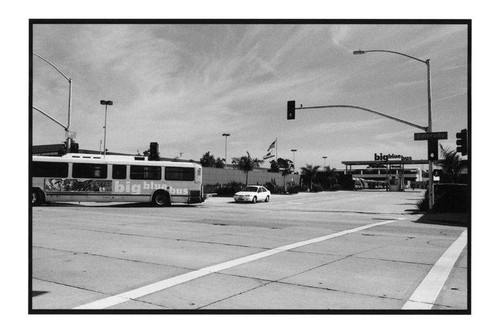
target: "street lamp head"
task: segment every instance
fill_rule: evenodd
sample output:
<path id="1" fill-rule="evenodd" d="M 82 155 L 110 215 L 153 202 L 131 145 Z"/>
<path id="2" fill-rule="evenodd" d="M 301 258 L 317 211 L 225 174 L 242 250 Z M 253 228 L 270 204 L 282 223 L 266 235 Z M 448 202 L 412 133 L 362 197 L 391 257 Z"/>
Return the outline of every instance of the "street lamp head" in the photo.
<path id="1" fill-rule="evenodd" d="M 105 100 L 101 100 L 100 103 L 102 105 L 113 105 L 113 101 L 109 100 L 107 101 Z"/>
<path id="2" fill-rule="evenodd" d="M 226 137 L 231 135 L 227 133 L 223 133 L 222 136 L 226 136 Z"/>
<path id="3" fill-rule="evenodd" d="M 354 51 L 353 54 L 354 55 L 361 55 L 367 53 L 365 51 L 359 50 L 358 51 Z"/>

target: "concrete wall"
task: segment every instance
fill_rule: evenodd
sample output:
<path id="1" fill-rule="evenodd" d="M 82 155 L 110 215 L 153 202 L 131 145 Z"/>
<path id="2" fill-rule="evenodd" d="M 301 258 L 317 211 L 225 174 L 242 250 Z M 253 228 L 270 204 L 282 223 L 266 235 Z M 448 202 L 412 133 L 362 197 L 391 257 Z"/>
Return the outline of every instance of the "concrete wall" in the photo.
<path id="1" fill-rule="evenodd" d="M 233 181 L 245 184 L 246 176 L 243 171 L 235 169 L 229 169 L 211 168 L 205 167 L 203 170 L 203 185 L 215 185 L 217 184 L 222 185 L 227 184 Z M 275 179 L 277 185 L 282 186 L 284 181 L 281 173 L 274 173 L 268 172 L 266 170 L 249 171 L 248 184 L 257 184 L 262 185 Z M 286 181 L 288 182 L 294 180 L 298 184 L 300 176 L 297 174 L 292 175 L 286 175 Z"/>

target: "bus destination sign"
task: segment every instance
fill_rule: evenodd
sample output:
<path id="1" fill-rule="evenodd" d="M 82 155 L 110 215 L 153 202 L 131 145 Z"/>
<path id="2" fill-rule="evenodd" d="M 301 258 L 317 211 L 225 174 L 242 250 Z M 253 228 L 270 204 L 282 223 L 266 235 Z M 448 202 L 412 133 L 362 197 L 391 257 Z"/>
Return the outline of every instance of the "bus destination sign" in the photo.
<path id="1" fill-rule="evenodd" d="M 414 139 L 415 141 L 422 140 L 446 140 L 448 137 L 448 133 L 446 132 L 432 132 L 426 133 L 428 132 L 424 132 L 420 133 L 414 133 Z"/>

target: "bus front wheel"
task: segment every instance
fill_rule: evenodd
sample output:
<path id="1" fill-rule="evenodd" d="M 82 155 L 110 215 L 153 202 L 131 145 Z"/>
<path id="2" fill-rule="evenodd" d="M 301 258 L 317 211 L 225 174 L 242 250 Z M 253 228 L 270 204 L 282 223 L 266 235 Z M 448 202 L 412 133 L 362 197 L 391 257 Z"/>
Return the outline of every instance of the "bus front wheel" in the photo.
<path id="1" fill-rule="evenodd" d="M 165 191 L 156 191 L 154 195 L 152 201 L 152 202 L 155 206 L 160 207 L 170 206 L 170 199 L 169 194 Z"/>

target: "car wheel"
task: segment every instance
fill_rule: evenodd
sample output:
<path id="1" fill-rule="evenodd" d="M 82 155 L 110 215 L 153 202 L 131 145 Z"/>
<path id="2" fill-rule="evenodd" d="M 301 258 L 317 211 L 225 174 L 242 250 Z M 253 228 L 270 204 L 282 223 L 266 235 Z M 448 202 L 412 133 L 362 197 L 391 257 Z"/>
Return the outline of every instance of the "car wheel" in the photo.
<path id="1" fill-rule="evenodd" d="M 257 202 L 257 198 L 255 195 L 252 200 L 252 203 L 256 204 L 255 203 Z"/>
<path id="2" fill-rule="evenodd" d="M 269 202 L 270 200 L 270 196 L 267 196 L 265 200 L 265 202 Z"/>
<path id="3" fill-rule="evenodd" d="M 160 207 L 170 206 L 170 199 L 168 193 L 164 191 L 159 191 L 154 194 L 153 199 L 152 201 L 155 206 Z"/>

